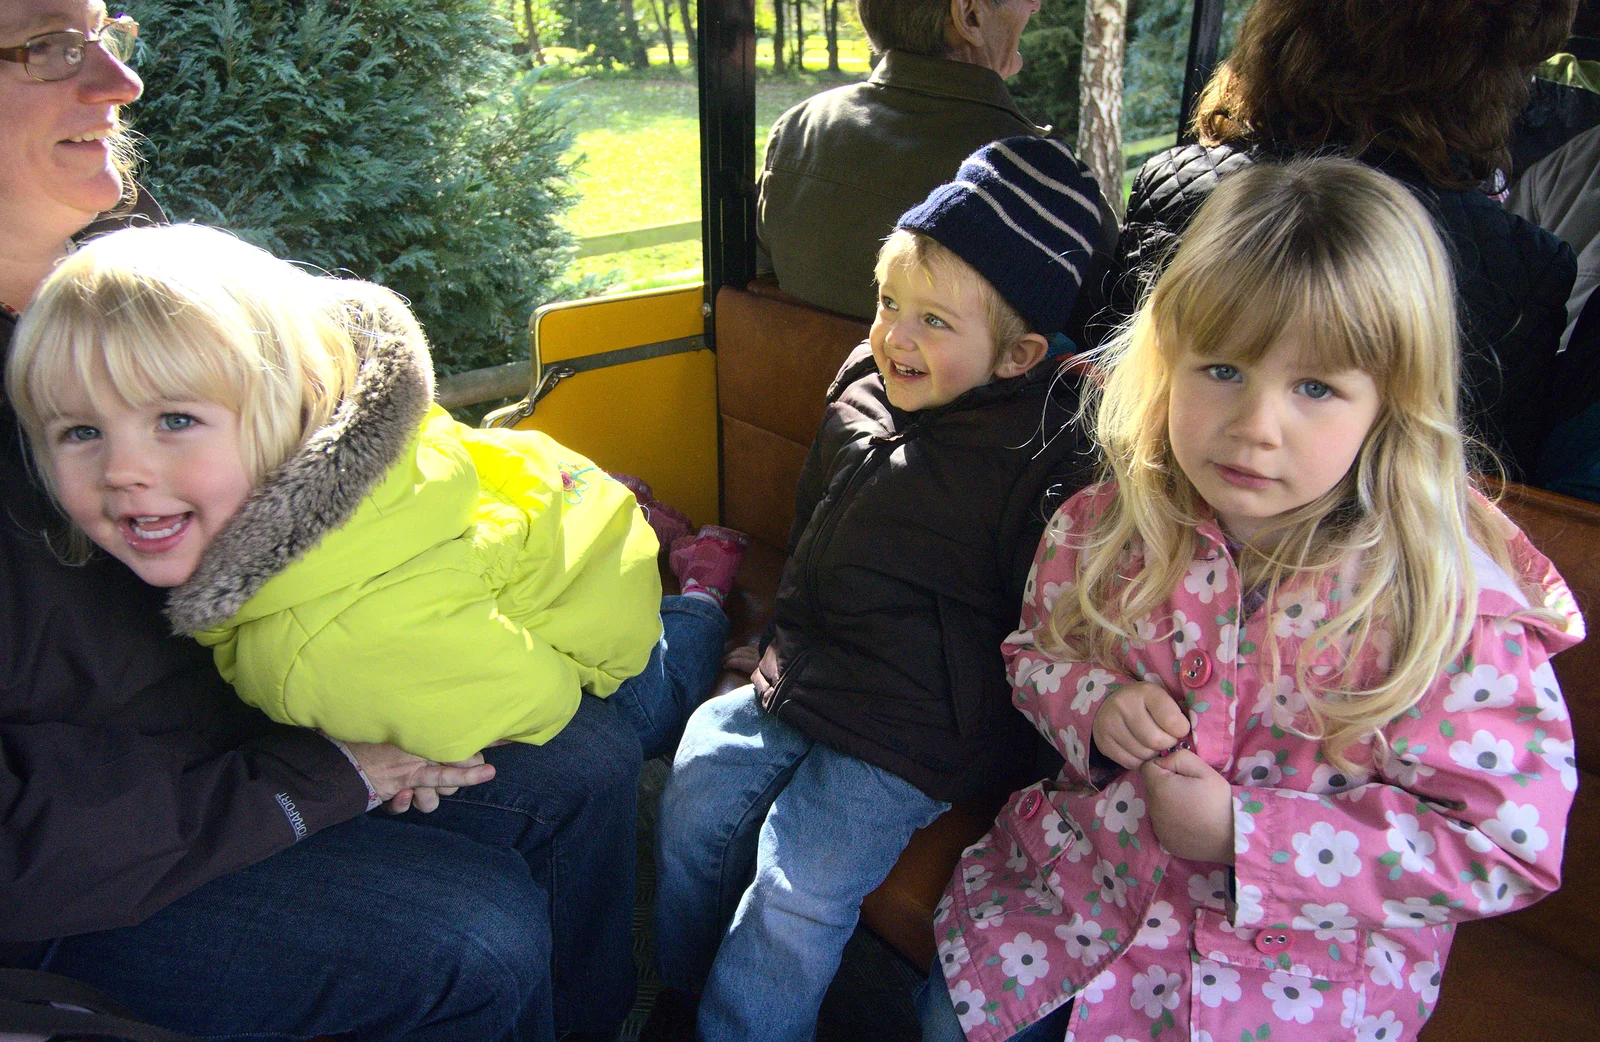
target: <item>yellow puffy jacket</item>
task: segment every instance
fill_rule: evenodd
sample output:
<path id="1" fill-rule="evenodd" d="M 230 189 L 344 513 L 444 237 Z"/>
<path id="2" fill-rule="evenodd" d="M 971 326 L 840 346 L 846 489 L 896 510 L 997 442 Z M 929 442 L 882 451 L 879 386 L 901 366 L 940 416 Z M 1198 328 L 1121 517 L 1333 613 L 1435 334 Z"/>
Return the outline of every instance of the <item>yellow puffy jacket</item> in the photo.
<path id="1" fill-rule="evenodd" d="M 194 577 L 173 591 L 167 611 L 177 629 L 212 647 L 219 671 L 245 701 L 283 723 L 316 728 L 344 741 L 387 742 L 440 762 L 463 759 L 501 738 L 542 744 L 561 730 L 576 710 L 582 690 L 605 696 L 643 669 L 660 635 L 657 542 L 631 492 L 582 457 L 538 432 L 469 429 L 431 403 L 431 374 L 413 346 L 392 344 L 372 349 L 355 390 L 330 423 L 258 488 L 205 554 Z"/>

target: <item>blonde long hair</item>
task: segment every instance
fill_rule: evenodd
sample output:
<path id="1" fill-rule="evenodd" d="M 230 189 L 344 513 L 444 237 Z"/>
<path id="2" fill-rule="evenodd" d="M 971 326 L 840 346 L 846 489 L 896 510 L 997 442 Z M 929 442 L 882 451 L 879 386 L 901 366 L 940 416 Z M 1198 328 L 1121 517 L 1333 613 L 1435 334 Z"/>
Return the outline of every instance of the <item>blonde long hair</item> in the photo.
<path id="1" fill-rule="evenodd" d="M 1274 591 L 1295 574 L 1318 573 L 1352 558 L 1361 561 L 1354 594 L 1304 647 L 1296 672 L 1310 704 L 1309 737 L 1318 738 L 1329 761 L 1348 769 L 1346 750 L 1415 704 L 1468 639 L 1478 591 L 1469 547 L 1475 541 L 1504 565 L 1509 555 L 1488 503 L 1471 493 L 1457 410 L 1458 351 L 1451 263 L 1427 213 L 1404 187 L 1360 163 L 1339 159 L 1310 159 L 1279 165 L 1257 164 L 1222 181 L 1194 219 L 1178 251 L 1131 323 L 1105 349 L 1103 392 L 1088 406 L 1117 496 L 1089 533 L 1078 583 L 1056 602 L 1045 644 L 1070 657 L 1107 661 L 1137 621 L 1173 594 L 1199 546 L 1195 529 L 1208 509 L 1172 457 L 1167 425 L 1173 369 L 1187 347 L 1220 361 L 1255 362 L 1293 323 L 1308 331 L 1315 358 L 1332 370 L 1356 368 L 1373 376 L 1381 407 L 1352 468 L 1331 491 L 1285 518 L 1280 542 L 1268 549 L 1246 547 L 1239 562 L 1245 587 Z M 1391 670 L 1371 687 L 1355 688 L 1353 669 L 1377 621 L 1392 633 Z M 1306 683 L 1307 662 L 1331 649 L 1342 654 L 1341 669 L 1319 681 L 1320 697 Z M 1143 556 L 1144 569 L 1130 578 L 1124 573 L 1133 554 Z"/>
<path id="2" fill-rule="evenodd" d="M 400 336 L 414 343 L 426 362 L 425 340 L 402 299 L 371 283 L 314 275 L 222 231 L 193 225 L 127 229 L 93 240 L 63 261 L 47 279 L 17 326 L 5 372 L 6 387 L 47 486 L 52 484 L 44 427 L 59 413 L 62 389 L 79 387 L 92 397 L 110 395 L 137 407 L 165 401 L 203 401 L 225 406 L 239 413 L 241 450 L 247 472 L 255 484 L 297 450 L 307 435 L 325 425 L 354 384 L 361 363 L 378 337 Z"/>

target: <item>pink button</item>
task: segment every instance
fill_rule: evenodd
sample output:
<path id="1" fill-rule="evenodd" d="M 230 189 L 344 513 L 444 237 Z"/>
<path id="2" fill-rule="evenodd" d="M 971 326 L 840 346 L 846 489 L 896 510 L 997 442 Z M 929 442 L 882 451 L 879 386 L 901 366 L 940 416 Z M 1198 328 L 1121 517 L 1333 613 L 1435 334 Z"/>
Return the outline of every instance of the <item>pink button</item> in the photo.
<path id="1" fill-rule="evenodd" d="M 1018 805 L 1018 813 L 1020 817 L 1026 820 L 1034 817 L 1039 811 L 1044 802 L 1043 798 L 1038 790 L 1031 790 L 1023 796 Z"/>
<path id="2" fill-rule="evenodd" d="M 1290 950 L 1293 946 L 1293 935 L 1290 930 L 1280 927 L 1275 927 L 1259 931 L 1254 939 L 1254 945 L 1259 952 L 1271 956 Z"/>
<path id="3" fill-rule="evenodd" d="M 1203 650 L 1196 648 L 1184 655 L 1179 665 L 1179 682 L 1186 688 L 1192 690 L 1202 687 L 1209 680 L 1212 670 L 1211 657 Z"/>

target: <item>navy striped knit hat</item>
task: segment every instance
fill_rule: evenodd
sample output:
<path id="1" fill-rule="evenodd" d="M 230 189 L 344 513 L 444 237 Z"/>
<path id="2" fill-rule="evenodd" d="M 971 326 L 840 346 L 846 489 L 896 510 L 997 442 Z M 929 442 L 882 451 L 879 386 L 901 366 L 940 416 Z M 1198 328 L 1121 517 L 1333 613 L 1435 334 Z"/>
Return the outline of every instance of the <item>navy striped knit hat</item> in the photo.
<path id="1" fill-rule="evenodd" d="M 936 188 L 925 201 L 901 215 L 896 226 L 929 236 L 977 270 L 1035 331 L 1050 339 L 1064 330 L 1101 231 L 1100 190 L 1090 174 L 1068 147 L 1050 139 L 1016 136 L 981 147 L 963 162 L 954 180 Z"/>

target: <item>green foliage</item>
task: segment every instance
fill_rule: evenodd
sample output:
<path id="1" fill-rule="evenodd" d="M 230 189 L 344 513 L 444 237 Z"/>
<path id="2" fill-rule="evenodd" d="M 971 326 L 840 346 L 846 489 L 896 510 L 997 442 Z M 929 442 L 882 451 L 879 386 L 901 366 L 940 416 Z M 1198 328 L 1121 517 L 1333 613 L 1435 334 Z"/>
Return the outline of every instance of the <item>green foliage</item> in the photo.
<path id="1" fill-rule="evenodd" d="M 1129 37 L 1124 91 L 1123 136 L 1127 142 L 1174 132 L 1178 118 L 1192 22 L 1192 0 L 1132 0 L 1129 13 Z M 1224 7 L 1223 30 L 1219 57 L 1227 57 L 1239 23 L 1253 0 L 1228 0 Z"/>
<path id="2" fill-rule="evenodd" d="M 1068 143 L 1075 143 L 1078 129 L 1079 81 L 1085 12 L 1083 0 L 1043 0 L 1040 9 L 1030 21 L 1022 36 L 1019 49 L 1024 61 L 1022 71 L 1007 84 L 1020 110 L 1035 122 L 1053 126 L 1055 135 Z"/>
<path id="3" fill-rule="evenodd" d="M 631 50 L 624 31 L 622 6 L 615 0 L 554 0 L 552 7 L 563 23 L 560 39 L 563 46 L 572 48 L 580 54 L 576 64 L 606 68 L 629 65 Z"/>
<path id="4" fill-rule="evenodd" d="M 507 24 L 490 0 L 133 0 L 126 6 L 143 26 L 139 64 L 147 95 L 131 112 L 147 163 L 142 178 L 175 219 L 219 225 L 282 256 L 384 283 L 410 298 L 433 343 L 439 370 L 450 373 L 521 356 L 529 311 L 555 295 L 571 241 L 558 222 L 571 201 L 561 98 L 519 81 Z"/>

